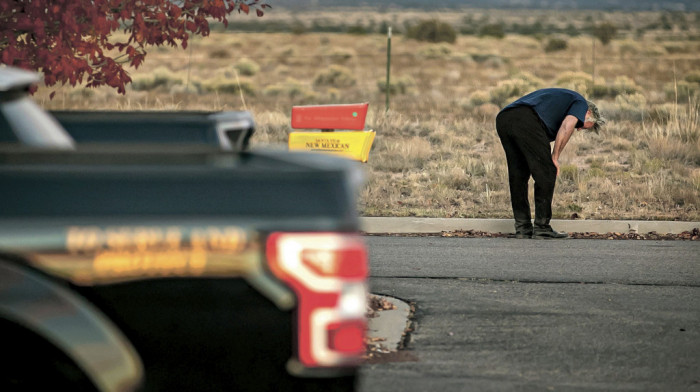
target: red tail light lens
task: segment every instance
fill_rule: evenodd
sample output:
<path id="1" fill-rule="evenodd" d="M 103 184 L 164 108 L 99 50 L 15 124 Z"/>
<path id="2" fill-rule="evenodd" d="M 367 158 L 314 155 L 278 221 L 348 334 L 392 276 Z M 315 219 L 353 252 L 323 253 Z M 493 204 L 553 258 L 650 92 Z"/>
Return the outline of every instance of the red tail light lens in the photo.
<path id="1" fill-rule="evenodd" d="M 270 269 L 278 278 L 289 285 L 295 292 L 298 302 L 298 360 L 304 367 L 332 367 L 353 365 L 357 364 L 364 350 L 366 300 L 367 296 L 366 281 L 368 269 L 366 246 L 359 235 L 332 233 L 274 233 L 268 237 L 267 253 Z"/>
<path id="2" fill-rule="evenodd" d="M 364 352 L 365 348 L 364 340 L 366 328 L 366 322 L 348 321 L 346 322 L 339 322 L 328 325 L 328 337 L 329 347 L 333 350 L 349 354 L 360 355 Z"/>
<path id="3" fill-rule="evenodd" d="M 304 249 L 301 253 L 302 264 L 312 269 L 318 274 L 322 276 L 333 277 L 344 279 L 364 279 L 367 274 L 367 263 L 361 260 L 366 259 L 364 248 L 355 248 L 337 251 L 326 249 Z"/>

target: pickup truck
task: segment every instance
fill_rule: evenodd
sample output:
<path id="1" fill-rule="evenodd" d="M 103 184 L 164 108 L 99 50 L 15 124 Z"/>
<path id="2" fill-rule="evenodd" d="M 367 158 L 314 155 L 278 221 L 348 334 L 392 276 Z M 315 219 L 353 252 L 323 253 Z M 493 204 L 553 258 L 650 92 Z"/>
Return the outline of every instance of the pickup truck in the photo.
<path id="1" fill-rule="evenodd" d="M 182 111 L 178 112 L 164 111 L 51 111 L 48 116 L 42 114 L 35 116 L 36 108 L 31 108 L 34 103 L 24 101 L 24 107 L 20 110 L 8 109 L 9 114 L 0 116 L 0 143 L 20 143 L 19 138 L 26 134 L 35 134 L 39 128 L 57 129 L 55 123 L 58 122 L 62 133 L 68 133 L 70 144 L 118 144 L 159 145 L 197 147 L 211 146 L 230 151 L 243 151 L 247 149 L 255 128 L 253 119 L 249 112 L 206 112 Z M 43 124 L 39 127 L 18 116 L 31 112 L 33 117 L 44 118 L 50 125 Z M 11 121 L 19 129 L 13 129 L 7 121 Z"/>
<path id="2" fill-rule="evenodd" d="M 203 146 L 106 144 L 98 146 L 77 145 L 60 123 L 27 97 L 27 86 L 38 81 L 35 74 L 7 67 L 0 68 L 0 134 L 12 135 L 0 141 L 0 352 L 4 364 L 0 369 L 0 390 L 64 390 L 129 391 L 217 390 L 256 391 L 352 390 L 364 350 L 368 266 L 366 246 L 359 235 L 355 199 L 361 175 L 357 162 L 325 155 L 274 150 L 231 151 Z"/>
<path id="3" fill-rule="evenodd" d="M 168 111 L 51 111 L 50 113 L 62 126 L 77 144 L 156 144 L 196 146 L 215 146 L 224 150 L 243 151 L 249 147 L 249 141 L 255 130 L 253 118 L 249 112 L 241 111 L 209 112 L 181 111 L 176 112 Z"/>

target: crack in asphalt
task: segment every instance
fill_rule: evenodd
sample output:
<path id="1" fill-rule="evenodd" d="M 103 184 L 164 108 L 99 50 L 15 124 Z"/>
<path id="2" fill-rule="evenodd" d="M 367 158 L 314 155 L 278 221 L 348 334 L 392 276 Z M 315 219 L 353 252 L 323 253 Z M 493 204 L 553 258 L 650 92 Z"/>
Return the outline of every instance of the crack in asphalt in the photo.
<path id="1" fill-rule="evenodd" d="M 436 280 L 455 280 L 482 283 L 488 283 L 492 282 L 499 283 L 513 283 L 536 284 L 575 284 L 598 285 L 618 285 L 637 286 L 660 287 L 679 287 L 700 288 L 700 283 L 661 283 L 639 282 L 611 281 L 590 281 L 568 280 L 545 280 L 523 279 L 505 279 L 474 277 L 454 277 L 432 276 L 391 276 L 371 275 L 370 278 L 393 279 L 413 279 Z"/>

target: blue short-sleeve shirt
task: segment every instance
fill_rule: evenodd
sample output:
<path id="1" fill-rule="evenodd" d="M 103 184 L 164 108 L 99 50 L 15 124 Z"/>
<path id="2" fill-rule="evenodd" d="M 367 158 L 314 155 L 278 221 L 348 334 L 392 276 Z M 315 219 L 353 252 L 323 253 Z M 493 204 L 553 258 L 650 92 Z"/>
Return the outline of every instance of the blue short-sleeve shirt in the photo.
<path id="1" fill-rule="evenodd" d="M 575 127 L 579 128 L 583 126 L 588 106 L 586 99 L 578 93 L 571 90 L 559 88 L 548 88 L 535 91 L 522 97 L 508 105 L 503 110 L 516 107 L 525 106 L 531 107 L 537 114 L 546 127 L 547 135 L 550 141 L 555 140 L 558 131 L 564 119 L 568 115 L 572 115 L 578 119 L 577 123 Z"/>

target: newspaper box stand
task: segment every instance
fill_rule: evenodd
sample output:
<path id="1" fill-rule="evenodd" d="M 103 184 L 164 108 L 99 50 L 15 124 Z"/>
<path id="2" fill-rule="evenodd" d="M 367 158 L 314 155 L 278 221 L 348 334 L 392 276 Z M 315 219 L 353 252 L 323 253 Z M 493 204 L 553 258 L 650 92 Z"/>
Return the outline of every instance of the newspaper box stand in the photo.
<path id="1" fill-rule="evenodd" d="M 294 131 L 290 133 L 288 144 L 290 150 L 296 150 L 313 151 L 338 155 L 362 162 L 367 162 L 370 150 L 376 134 L 373 130 L 364 130 L 368 103 L 359 104 L 327 105 L 294 106 L 292 109 L 291 124 L 292 129 L 314 129 L 318 131 Z"/>

